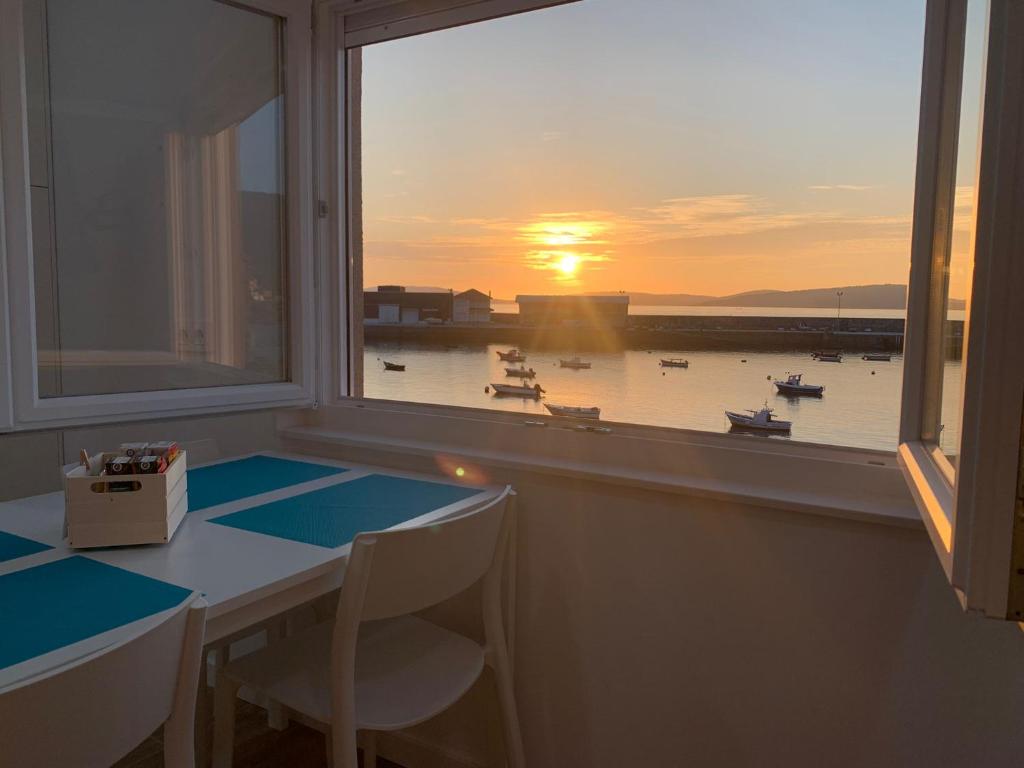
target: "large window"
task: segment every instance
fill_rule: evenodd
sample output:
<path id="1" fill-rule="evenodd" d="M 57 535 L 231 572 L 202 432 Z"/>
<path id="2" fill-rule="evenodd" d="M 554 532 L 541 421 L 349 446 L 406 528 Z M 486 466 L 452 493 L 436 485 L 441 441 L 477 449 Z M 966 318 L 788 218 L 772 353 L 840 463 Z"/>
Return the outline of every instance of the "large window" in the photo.
<path id="1" fill-rule="evenodd" d="M 287 375 L 287 316 L 281 20 L 210 0 L 164 3 L 157 0 L 113 0 L 99 4 L 65 0 L 26 0 L 28 71 L 36 310 L 40 397 L 282 381 Z"/>
<path id="2" fill-rule="evenodd" d="M 357 51 L 361 87 L 350 105 L 357 110 L 361 216 L 362 392 L 366 397 L 512 411 L 533 418 L 550 418 L 553 406 L 600 408 L 600 420 L 748 434 L 893 451 L 897 446 L 924 20 L 924 3 L 631 2 L 587 0 L 544 10 L 363 46 Z M 950 334 L 963 333 L 963 285 L 951 285 Z M 741 418 L 766 406 L 774 411 L 771 422 L 743 424 Z M 540 395 L 500 395 L 507 385 L 540 386 Z M 944 358 L 949 381 L 959 377 L 959 356 Z M 804 388 L 779 386 L 798 373 Z M 525 359 L 501 360 L 514 347 Z"/>
<path id="3" fill-rule="evenodd" d="M 308 358 L 301 349 L 312 298 L 304 284 L 312 210 L 308 196 L 308 147 L 309 37 L 308 4 L 287 0 L 246 3 L 194 0 L 166 3 L 159 0 L 3 0 L 6 91 L 1 109 L 7 125 L 23 128 L 4 132 L 4 181 L 10 306 L 15 325 L 12 348 L 16 424 L 44 424 L 219 404 L 229 406 L 309 399 Z"/>

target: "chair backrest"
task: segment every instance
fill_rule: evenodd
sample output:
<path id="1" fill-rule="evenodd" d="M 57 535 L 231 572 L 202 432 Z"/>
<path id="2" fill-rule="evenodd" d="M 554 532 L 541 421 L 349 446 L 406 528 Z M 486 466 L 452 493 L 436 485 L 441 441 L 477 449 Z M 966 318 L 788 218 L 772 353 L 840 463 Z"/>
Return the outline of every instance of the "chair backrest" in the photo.
<path id="1" fill-rule="evenodd" d="M 0 692 L 0 763 L 25 768 L 58 766 L 103 767 L 113 764 L 145 740 L 166 721 L 175 721 L 174 734 L 165 732 L 165 737 L 188 742 L 168 747 L 164 754 L 181 756 L 178 765 L 191 765 L 192 729 L 205 622 L 206 602 L 194 595 L 154 626 L 149 626 L 130 637 L 69 664 L 28 679 Z"/>
<path id="2" fill-rule="evenodd" d="M 464 590 L 480 579 L 493 564 L 506 511 L 510 488 L 506 488 L 497 498 L 480 508 L 461 515 L 418 527 L 361 534 L 353 542 L 353 552 L 371 546 L 372 556 L 367 564 L 361 609 L 358 613 L 360 620 L 373 620 L 408 614 L 436 604 Z M 352 589 L 360 588 L 358 575 L 352 582 Z"/>

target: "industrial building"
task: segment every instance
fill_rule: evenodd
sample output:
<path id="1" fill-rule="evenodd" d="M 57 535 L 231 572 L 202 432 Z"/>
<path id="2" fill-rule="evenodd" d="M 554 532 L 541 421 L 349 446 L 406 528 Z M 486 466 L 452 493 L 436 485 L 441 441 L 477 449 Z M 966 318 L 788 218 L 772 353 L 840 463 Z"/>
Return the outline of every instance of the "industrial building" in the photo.
<path id="1" fill-rule="evenodd" d="M 460 323 L 488 323 L 491 319 L 491 297 L 475 289 L 470 289 L 454 295 L 454 321 Z"/>
<path id="2" fill-rule="evenodd" d="M 625 326 L 628 314 L 629 295 L 576 296 L 560 295 L 517 295 L 516 300 L 519 306 L 520 324 L 527 325 L 549 326 L 556 325 L 581 326 L 596 326 L 620 328 Z"/>
<path id="3" fill-rule="evenodd" d="M 453 295 L 452 291 L 442 292 L 430 292 L 408 291 L 404 286 L 382 285 L 375 291 L 364 291 L 364 319 L 384 323 L 388 323 L 451 322 L 453 315 Z"/>

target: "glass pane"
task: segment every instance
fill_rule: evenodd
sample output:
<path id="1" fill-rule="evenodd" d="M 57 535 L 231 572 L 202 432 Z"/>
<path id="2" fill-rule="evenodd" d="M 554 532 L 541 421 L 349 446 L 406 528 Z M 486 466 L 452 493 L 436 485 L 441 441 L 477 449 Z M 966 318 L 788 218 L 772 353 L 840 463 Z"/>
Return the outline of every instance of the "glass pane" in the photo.
<path id="1" fill-rule="evenodd" d="M 587 1 L 364 47 L 356 53 L 361 64 L 361 142 L 356 169 L 362 173 L 363 391 L 367 397 L 501 410 L 547 420 L 553 412 L 605 420 L 891 450 L 897 445 L 924 20 L 924 3 L 746 0 L 741 3 Z M 761 420 L 735 427 L 726 412 L 761 411 L 767 404 L 791 429 Z M 516 347 L 525 361 L 499 359 Z"/>
<path id="2" fill-rule="evenodd" d="M 925 441 L 936 443 L 955 469 L 957 465 L 962 404 L 961 399 L 962 357 L 966 326 L 966 311 L 973 269 L 973 246 L 980 132 L 983 103 L 985 53 L 987 36 L 988 0 L 970 0 L 968 4 L 955 176 L 948 257 L 942 267 L 933 271 L 933 295 L 941 301 L 940 330 L 942 343 L 930 349 L 929 375 L 933 378 L 931 392 L 940 392 L 938 408 L 932 408 L 926 423 Z"/>
<path id="3" fill-rule="evenodd" d="M 287 379 L 286 277 L 282 55 L 282 20 L 212 0 L 25 0 L 27 67 L 39 388 L 41 398 L 273 382 Z"/>

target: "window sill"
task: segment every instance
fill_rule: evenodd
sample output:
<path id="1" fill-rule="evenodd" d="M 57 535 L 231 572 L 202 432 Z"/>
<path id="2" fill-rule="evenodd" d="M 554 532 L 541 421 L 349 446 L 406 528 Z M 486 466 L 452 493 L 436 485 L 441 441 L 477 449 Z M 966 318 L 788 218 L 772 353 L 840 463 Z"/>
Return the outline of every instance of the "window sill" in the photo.
<path id="1" fill-rule="evenodd" d="M 609 433 L 577 431 L 571 421 L 552 417 L 538 420 L 487 411 L 369 400 L 354 400 L 305 412 L 306 422 L 281 427 L 281 438 L 306 447 L 331 446 L 436 458 L 442 456 L 492 467 L 740 503 L 916 529 L 923 525 L 893 454 L 805 444 L 786 443 L 754 437 L 599 423 L 613 430 Z"/>

